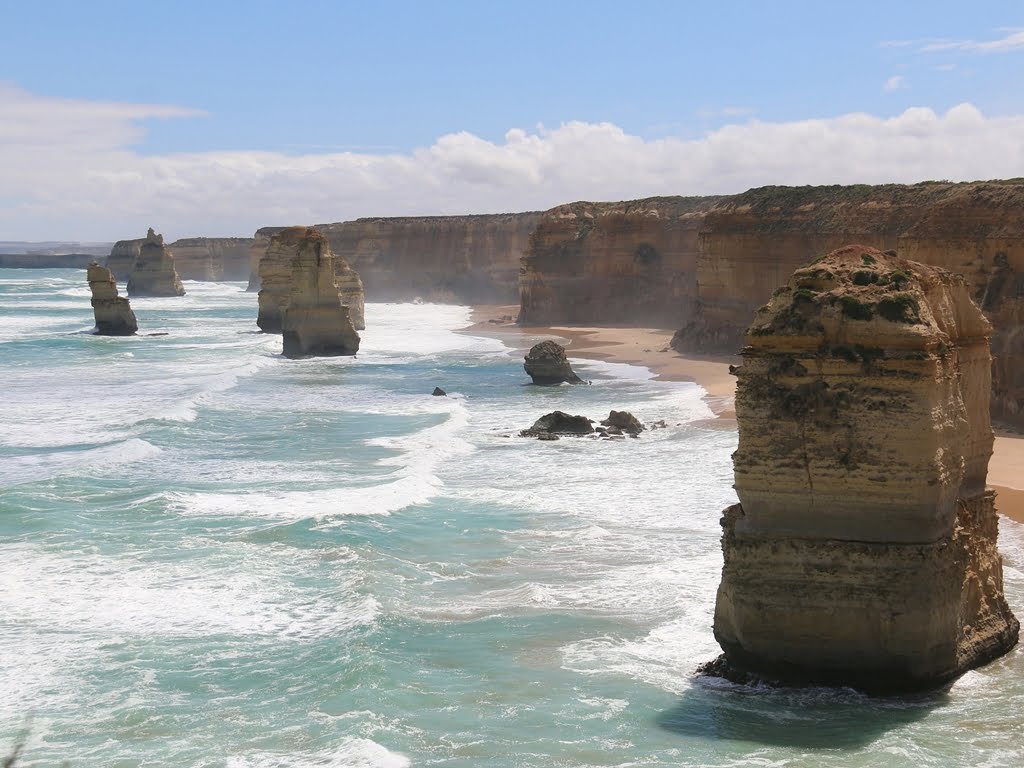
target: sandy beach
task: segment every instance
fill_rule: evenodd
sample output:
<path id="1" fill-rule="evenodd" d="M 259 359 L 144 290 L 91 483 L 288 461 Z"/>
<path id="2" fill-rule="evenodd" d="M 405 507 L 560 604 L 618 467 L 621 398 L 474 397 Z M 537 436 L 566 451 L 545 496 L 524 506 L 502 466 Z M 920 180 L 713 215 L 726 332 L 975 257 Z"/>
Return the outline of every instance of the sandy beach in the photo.
<path id="1" fill-rule="evenodd" d="M 735 428 L 734 396 L 735 380 L 728 368 L 741 362 L 737 356 L 684 357 L 669 347 L 674 330 L 615 326 L 575 326 L 519 327 L 514 322 L 519 305 L 483 305 L 474 307 L 471 324 L 465 331 L 498 336 L 515 348 L 525 351 L 536 342 L 545 338 L 555 338 L 566 347 L 568 356 L 641 365 L 650 369 L 659 379 L 695 382 L 706 391 L 705 400 L 716 415 L 714 424 L 723 428 Z M 1024 524 L 1024 436 L 997 429 L 993 455 L 989 465 L 988 483 L 997 493 L 997 509 L 1007 517 Z"/>

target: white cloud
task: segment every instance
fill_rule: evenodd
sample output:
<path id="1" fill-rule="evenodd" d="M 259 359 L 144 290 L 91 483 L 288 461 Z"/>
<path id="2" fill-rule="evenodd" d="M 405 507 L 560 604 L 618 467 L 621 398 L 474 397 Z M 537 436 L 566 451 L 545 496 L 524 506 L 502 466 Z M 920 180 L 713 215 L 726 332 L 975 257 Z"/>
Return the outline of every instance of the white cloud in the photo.
<path id="1" fill-rule="evenodd" d="M 370 215 L 446 214 L 535 210 L 578 199 L 614 200 L 664 194 L 732 193 L 763 184 L 871 183 L 941 178 L 974 179 L 1024 175 L 1024 115 L 987 117 L 967 103 L 939 115 L 927 108 L 914 108 L 889 118 L 857 113 L 828 118 L 776 123 L 752 120 L 724 126 L 696 139 L 643 139 L 609 123 L 568 122 L 556 128 L 511 129 L 502 141 L 492 142 L 466 132 L 449 134 L 409 153 L 340 152 L 316 154 L 240 151 L 140 155 L 128 146 L 140 136 L 140 118 L 193 116 L 196 112 L 178 107 L 42 99 L 6 86 L 0 96 L 0 239 L 110 239 L 140 235 L 151 225 L 172 239 L 189 235 L 245 235 L 264 225 L 336 221 Z"/>
<path id="2" fill-rule="evenodd" d="M 1005 33 L 1000 37 L 986 41 L 978 41 L 971 39 L 958 40 L 945 38 L 930 38 L 915 40 L 892 40 L 879 43 L 880 47 L 887 48 L 903 48 L 912 47 L 921 52 L 930 53 L 934 52 L 957 51 L 972 53 L 999 53 L 1024 49 L 1024 29 L 1016 28 L 1006 28 L 998 31 Z"/>
<path id="3" fill-rule="evenodd" d="M 888 92 L 904 89 L 909 87 L 904 76 L 900 75 L 895 75 L 888 78 L 883 85 L 883 91 Z"/>

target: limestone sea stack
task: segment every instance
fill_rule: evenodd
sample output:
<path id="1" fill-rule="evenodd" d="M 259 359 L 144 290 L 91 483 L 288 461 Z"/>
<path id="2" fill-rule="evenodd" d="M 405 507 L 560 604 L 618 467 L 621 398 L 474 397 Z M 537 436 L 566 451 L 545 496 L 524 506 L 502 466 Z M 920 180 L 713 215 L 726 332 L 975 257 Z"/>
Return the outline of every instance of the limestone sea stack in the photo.
<path id="1" fill-rule="evenodd" d="M 258 292 L 261 288 L 260 265 L 263 257 L 268 249 L 272 237 L 287 227 L 264 227 L 256 230 L 249 252 L 250 271 L 247 292 Z"/>
<path id="2" fill-rule="evenodd" d="M 283 311 L 290 300 L 293 274 L 292 263 L 295 257 L 296 244 L 306 237 L 305 233 L 318 231 L 307 227 L 288 227 L 272 233 L 264 251 L 259 257 L 259 277 L 258 309 L 257 325 L 266 333 L 281 333 Z M 363 286 L 360 277 L 345 259 L 332 252 L 326 237 L 321 237 L 322 242 L 331 258 L 335 271 L 334 282 L 342 304 L 348 307 L 351 321 L 356 330 L 365 330 Z M 264 230 L 258 230 L 256 248 L 260 247 L 259 236 Z"/>
<path id="3" fill-rule="evenodd" d="M 335 258 L 325 236 L 315 230 L 303 227 L 285 229 L 273 238 L 268 254 L 275 249 L 287 249 L 292 254 L 289 292 L 286 305 L 281 315 L 281 326 L 284 341 L 283 352 L 286 357 L 355 355 L 361 341 L 352 323 L 348 307 L 343 304 L 335 280 L 336 269 Z M 259 292 L 262 300 L 266 287 Z"/>
<path id="4" fill-rule="evenodd" d="M 91 303 L 93 308 L 97 335 L 124 336 L 135 334 L 138 328 L 136 318 L 130 307 L 128 299 L 118 295 L 116 283 L 110 270 L 93 262 L 87 266 L 87 277 L 92 296 Z"/>
<path id="5" fill-rule="evenodd" d="M 533 346 L 525 357 L 524 369 L 531 377 L 535 385 L 556 385 L 565 382 L 572 384 L 584 383 L 573 371 L 566 355 L 564 347 L 551 340 L 546 340 Z"/>
<path id="6" fill-rule="evenodd" d="M 157 297 L 182 296 L 185 292 L 175 267 L 173 255 L 164 244 L 162 235 L 156 234 L 150 227 L 145 241 L 141 244 L 134 268 L 127 282 L 127 292 L 130 297 Z"/>
<path id="7" fill-rule="evenodd" d="M 862 246 L 847 246 L 796 272 L 759 312 L 746 334 L 736 393 L 739 446 L 734 455 L 735 485 L 740 502 L 726 510 L 722 521 L 724 566 L 715 609 L 714 634 L 725 653 L 709 670 L 736 677 L 752 674 L 781 682 L 846 685 L 877 693 L 934 688 L 1010 650 L 1017 642 L 1019 626 L 1004 599 L 993 492 L 986 490 L 987 467 L 994 440 L 989 418 L 990 379 L 989 324 L 972 299 L 964 277 Z"/>
<path id="8" fill-rule="evenodd" d="M 145 237 L 136 239 L 122 240 L 115 242 L 106 261 L 106 266 L 116 281 L 126 281 L 133 271 L 142 245 L 145 241 Z"/>

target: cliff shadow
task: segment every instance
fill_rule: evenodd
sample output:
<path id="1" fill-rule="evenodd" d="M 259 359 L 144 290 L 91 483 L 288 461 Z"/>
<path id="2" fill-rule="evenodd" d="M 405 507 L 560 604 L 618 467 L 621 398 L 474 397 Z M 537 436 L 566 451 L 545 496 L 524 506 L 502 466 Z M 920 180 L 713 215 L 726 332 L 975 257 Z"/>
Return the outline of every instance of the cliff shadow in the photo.
<path id="1" fill-rule="evenodd" d="M 948 700 L 947 691 L 896 697 L 870 697 L 849 689 L 813 688 L 775 688 L 736 685 L 713 678 L 698 678 L 696 685 L 684 693 L 678 703 L 657 718 L 658 725 L 664 730 L 691 738 L 750 742 L 781 747 L 830 750 L 858 750 L 871 743 L 887 732 L 923 719 Z"/>

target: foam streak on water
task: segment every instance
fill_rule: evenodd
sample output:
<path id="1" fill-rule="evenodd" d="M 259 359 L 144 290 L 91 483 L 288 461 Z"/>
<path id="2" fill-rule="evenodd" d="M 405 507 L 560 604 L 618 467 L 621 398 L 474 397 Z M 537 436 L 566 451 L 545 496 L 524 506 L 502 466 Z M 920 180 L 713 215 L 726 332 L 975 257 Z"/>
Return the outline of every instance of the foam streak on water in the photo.
<path id="1" fill-rule="evenodd" d="M 498 341 L 454 332 L 470 321 L 467 307 L 370 304 L 359 357 L 288 362 L 279 355 L 280 338 L 255 333 L 255 297 L 238 284 L 189 283 L 185 298 L 132 301 L 145 336 L 105 340 L 88 334 L 92 319 L 81 271 L 0 270 L 0 341 L 5 383 L 0 434 L 0 744 L 12 744 L 28 713 L 33 715 L 26 759 L 40 764 L 248 766 L 1005 766 L 1024 762 L 1024 666 L 1019 652 L 963 677 L 948 694 L 874 702 L 849 691 L 756 691 L 694 678 L 694 668 L 718 653 L 709 629 L 720 568 L 718 517 L 733 498 L 730 458 L 736 435 L 700 426 L 710 414 L 693 384 L 657 382 L 639 367 L 574 360 L 590 387 L 526 387 L 520 361 Z M 670 426 L 634 440 L 540 442 L 511 436 L 554 408 L 599 418 L 615 407 Z M 1010 604 L 1024 609 L 1024 527 L 1001 523 Z M 450 397 L 430 397 L 436 385 Z"/>

